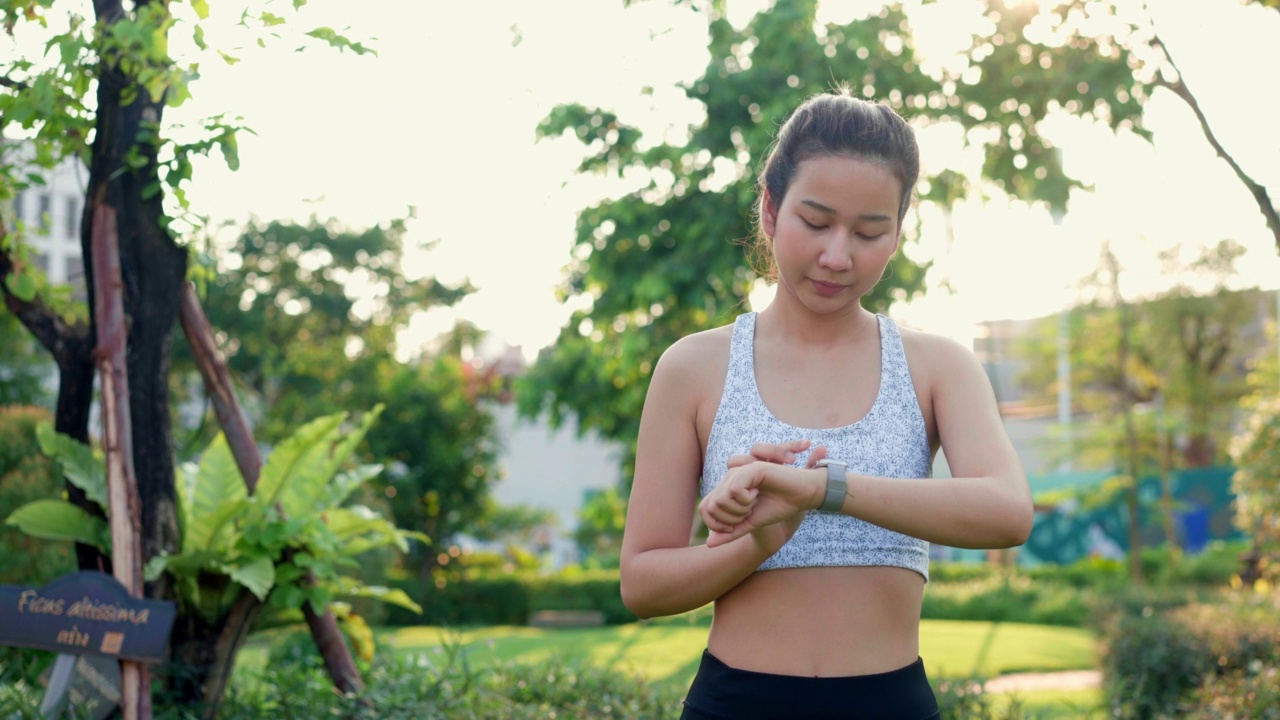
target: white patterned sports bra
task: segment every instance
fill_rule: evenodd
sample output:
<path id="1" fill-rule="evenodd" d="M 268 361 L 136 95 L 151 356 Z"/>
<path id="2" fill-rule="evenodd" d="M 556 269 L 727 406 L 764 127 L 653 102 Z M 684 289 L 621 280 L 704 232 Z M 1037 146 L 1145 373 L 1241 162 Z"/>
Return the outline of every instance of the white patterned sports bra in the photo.
<path id="1" fill-rule="evenodd" d="M 722 398 L 710 432 L 699 491 L 704 496 L 713 490 L 726 473 L 729 456 L 748 453 L 754 443 L 781 443 L 799 439 L 812 439 L 812 446 L 825 445 L 830 458 L 846 462 L 849 472 L 882 477 L 925 478 L 931 475 L 932 454 L 923 417 L 911 378 L 898 329 L 891 319 L 877 314 L 881 348 L 881 372 L 879 389 L 870 412 L 858 422 L 838 428 L 810 429 L 789 425 L 775 418 L 763 402 L 757 387 L 754 366 L 755 312 L 740 315 L 734 324 L 729 365 Z M 928 543 L 846 515 L 810 510 L 792 538 L 757 570 L 826 566 L 891 566 L 914 570 L 928 581 L 929 560 Z M 804 468 L 809 452 L 799 454 L 794 465 Z"/>

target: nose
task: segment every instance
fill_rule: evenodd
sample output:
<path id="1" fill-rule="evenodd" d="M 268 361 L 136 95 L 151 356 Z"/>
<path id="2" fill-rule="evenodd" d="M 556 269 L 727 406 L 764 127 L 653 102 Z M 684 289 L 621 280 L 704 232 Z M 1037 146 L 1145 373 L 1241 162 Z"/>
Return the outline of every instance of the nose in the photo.
<path id="1" fill-rule="evenodd" d="M 820 267 L 835 272 L 842 272 L 851 269 L 853 265 L 852 256 L 852 244 L 855 240 L 847 229 L 842 229 L 828 234 L 828 240 L 818 259 Z"/>

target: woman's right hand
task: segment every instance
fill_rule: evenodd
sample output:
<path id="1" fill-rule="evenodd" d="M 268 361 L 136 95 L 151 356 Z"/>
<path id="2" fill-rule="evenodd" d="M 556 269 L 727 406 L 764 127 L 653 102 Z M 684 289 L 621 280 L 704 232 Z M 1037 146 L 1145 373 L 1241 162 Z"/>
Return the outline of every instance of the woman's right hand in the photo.
<path id="1" fill-rule="evenodd" d="M 757 443 L 752 446 L 749 454 L 740 454 L 731 456 L 726 464 L 730 470 L 760 461 L 783 465 L 789 465 L 795 462 L 797 454 L 804 452 L 810 448 L 812 441 L 805 438 L 783 443 Z M 775 552 L 783 546 L 794 534 L 803 520 L 806 513 L 800 512 L 782 521 L 760 527 L 751 533 L 755 540 L 769 549 L 770 553 Z M 806 468 L 814 468 L 817 462 L 827 456 L 827 448 L 822 444 L 813 449 L 806 461 Z M 748 497 L 742 497 L 742 516 L 748 515 L 759 493 L 753 490 Z"/>

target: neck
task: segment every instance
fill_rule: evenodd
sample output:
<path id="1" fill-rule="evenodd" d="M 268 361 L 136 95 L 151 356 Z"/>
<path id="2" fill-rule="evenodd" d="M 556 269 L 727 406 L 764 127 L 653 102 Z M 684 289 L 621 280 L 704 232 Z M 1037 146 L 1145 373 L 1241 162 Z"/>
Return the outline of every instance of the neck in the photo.
<path id="1" fill-rule="evenodd" d="M 870 335 L 879 336 L 878 322 L 874 314 L 858 305 L 837 313 L 818 315 L 786 301 L 780 291 L 777 298 L 757 315 L 757 333 L 762 329 L 768 338 L 812 350 L 835 347 L 858 341 Z"/>

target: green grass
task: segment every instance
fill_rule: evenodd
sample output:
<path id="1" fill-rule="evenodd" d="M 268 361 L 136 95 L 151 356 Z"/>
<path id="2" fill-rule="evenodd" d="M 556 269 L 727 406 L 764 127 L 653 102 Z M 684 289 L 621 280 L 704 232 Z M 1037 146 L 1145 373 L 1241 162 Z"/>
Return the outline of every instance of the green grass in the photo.
<path id="1" fill-rule="evenodd" d="M 511 626 L 499 626 L 453 630 L 430 625 L 377 631 L 379 652 L 436 653 L 448 640 L 462 644 L 469 661 L 477 666 L 496 661 L 535 662 L 553 658 L 588 661 L 592 664 L 641 674 L 655 682 L 687 686 L 693 677 L 708 635 L 706 627 L 638 623 L 598 628 L 554 630 Z M 977 675 L 992 677 L 1011 672 L 1089 669 L 1095 666 L 1094 638 L 1086 631 L 1074 628 L 1006 623 L 925 620 L 921 625 L 921 652 L 931 679 Z M 250 671 L 263 666 L 270 638 L 255 637 L 242 653 L 237 668 Z"/>
<path id="2" fill-rule="evenodd" d="M 993 704 L 997 712 L 1001 712 L 1010 702 L 1016 698 L 1026 717 L 1038 720 L 1103 720 L 1109 716 L 1104 709 L 1101 690 L 1097 689 L 1087 690 L 1044 690 L 1004 695 L 996 695 Z"/>

